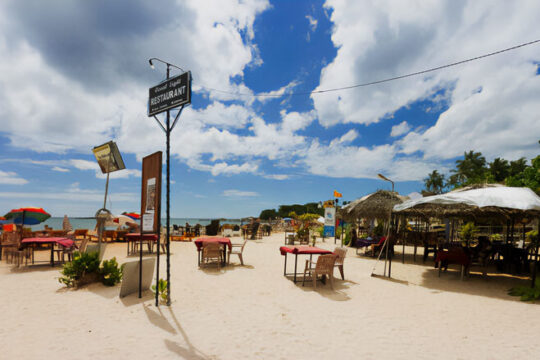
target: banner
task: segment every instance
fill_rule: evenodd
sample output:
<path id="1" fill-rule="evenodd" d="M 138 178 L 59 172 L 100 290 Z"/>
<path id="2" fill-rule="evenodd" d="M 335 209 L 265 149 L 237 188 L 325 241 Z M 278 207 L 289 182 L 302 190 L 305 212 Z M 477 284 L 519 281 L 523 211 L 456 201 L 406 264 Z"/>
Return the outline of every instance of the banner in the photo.
<path id="1" fill-rule="evenodd" d="M 142 163 L 142 182 L 141 205 L 141 227 L 142 233 L 148 233 L 159 234 L 160 224 L 161 194 L 162 152 L 156 152 L 154 154 L 144 157 Z"/>
<path id="2" fill-rule="evenodd" d="M 326 207 L 325 210 L 325 214 L 324 233 L 324 237 L 333 237 L 335 233 L 335 215 L 336 211 L 335 207 Z"/>

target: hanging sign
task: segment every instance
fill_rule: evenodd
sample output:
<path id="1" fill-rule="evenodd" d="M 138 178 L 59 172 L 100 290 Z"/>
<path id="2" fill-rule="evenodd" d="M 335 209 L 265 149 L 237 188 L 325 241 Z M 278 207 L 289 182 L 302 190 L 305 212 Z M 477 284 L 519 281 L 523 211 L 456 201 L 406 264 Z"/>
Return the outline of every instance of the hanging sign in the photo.
<path id="1" fill-rule="evenodd" d="M 336 211 L 335 207 L 326 207 L 325 209 L 324 236 L 327 237 L 333 237 L 335 233 L 335 215 Z"/>
<path id="2" fill-rule="evenodd" d="M 125 165 L 122 158 L 117 146 L 115 142 L 111 141 L 102 145 L 94 147 L 92 150 L 103 174 L 125 169 Z"/>
<path id="3" fill-rule="evenodd" d="M 191 101 L 191 74 L 189 71 L 167 80 L 149 89 L 148 112 L 148 116 L 152 116 L 160 113 L 175 107 L 190 103 Z"/>

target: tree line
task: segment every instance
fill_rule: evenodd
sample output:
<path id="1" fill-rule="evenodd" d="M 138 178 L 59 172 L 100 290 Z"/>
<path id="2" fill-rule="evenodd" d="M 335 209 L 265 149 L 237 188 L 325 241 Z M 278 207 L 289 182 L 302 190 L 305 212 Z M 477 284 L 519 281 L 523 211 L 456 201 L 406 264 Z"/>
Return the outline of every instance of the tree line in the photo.
<path id="1" fill-rule="evenodd" d="M 455 168 L 451 170 L 448 177 L 434 169 L 424 180 L 425 189 L 421 191 L 423 195 L 439 194 L 462 187 L 476 184 L 491 183 L 498 183 L 513 187 L 528 187 L 540 195 L 540 155 L 531 160 L 531 165 L 527 165 L 526 157 L 511 161 L 501 158 L 496 158 L 491 162 L 487 162 L 485 158 L 481 153 L 472 150 L 464 153 L 464 158 L 456 161 Z"/>
<path id="2" fill-rule="evenodd" d="M 303 205 L 299 204 L 287 205 L 280 205 L 277 211 L 274 209 L 266 209 L 261 212 L 259 216 L 260 220 L 266 220 L 278 218 L 285 218 L 290 216 L 288 215 L 292 212 L 299 216 L 308 213 L 313 214 L 324 215 L 324 208 L 318 208 L 319 204 L 315 202 L 311 202 Z"/>

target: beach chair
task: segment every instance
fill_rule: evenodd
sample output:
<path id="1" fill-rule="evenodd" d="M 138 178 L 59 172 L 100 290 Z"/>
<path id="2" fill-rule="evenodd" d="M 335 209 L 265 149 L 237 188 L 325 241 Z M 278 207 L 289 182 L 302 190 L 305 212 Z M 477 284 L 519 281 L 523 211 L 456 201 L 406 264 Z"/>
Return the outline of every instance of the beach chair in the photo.
<path id="1" fill-rule="evenodd" d="M 336 255 L 332 254 L 326 255 L 320 255 L 316 262 L 306 260 L 304 275 L 302 286 L 304 286 L 307 272 L 311 275 L 313 282 L 314 289 L 316 289 L 317 278 L 319 275 L 324 276 L 328 276 L 330 281 L 331 288 L 334 289 L 333 281 L 333 277 L 334 267 L 337 257 Z"/>
<path id="2" fill-rule="evenodd" d="M 345 248 L 340 247 L 336 247 L 334 251 L 333 250 L 334 253 L 337 257 L 334 266 L 338 268 L 340 272 L 343 281 L 344 279 L 344 270 L 343 266 L 347 251 L 347 249 Z"/>
<path id="3" fill-rule="evenodd" d="M 233 235 L 233 230 L 229 228 L 224 228 L 222 231 L 222 236 L 225 237 L 232 237 Z"/>
<path id="4" fill-rule="evenodd" d="M 205 265 L 213 261 L 217 262 L 218 271 L 221 267 L 222 257 L 222 245 L 217 242 L 207 242 L 203 244 L 202 255 L 202 259 L 201 264 Z"/>
<path id="5" fill-rule="evenodd" d="M 74 229 L 73 238 L 75 240 L 86 239 L 88 234 L 88 229 L 76 229 L 75 231 Z"/>
<path id="6" fill-rule="evenodd" d="M 238 255 L 239 259 L 240 259 L 241 265 L 244 265 L 243 260 L 243 250 L 247 242 L 246 238 L 241 244 L 232 244 L 231 247 L 232 245 L 231 249 L 228 254 L 228 258 L 227 263 L 231 262 L 230 261 L 230 256 L 231 254 L 235 254 Z"/>

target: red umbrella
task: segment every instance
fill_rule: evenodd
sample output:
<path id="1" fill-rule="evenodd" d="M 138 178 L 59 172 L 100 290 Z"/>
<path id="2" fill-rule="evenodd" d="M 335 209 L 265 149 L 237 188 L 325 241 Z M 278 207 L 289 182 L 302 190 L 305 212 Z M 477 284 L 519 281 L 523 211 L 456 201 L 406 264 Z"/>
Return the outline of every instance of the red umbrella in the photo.
<path id="1" fill-rule="evenodd" d="M 131 218 L 134 220 L 139 220 L 140 218 L 140 214 L 139 214 L 135 212 L 126 212 L 122 213 L 122 214 Z"/>
<path id="2" fill-rule="evenodd" d="M 51 217 L 43 208 L 31 207 L 26 207 L 24 208 L 14 209 L 5 215 L 5 218 L 11 220 L 14 224 L 23 225 L 35 225 L 40 223 L 46 220 Z"/>

